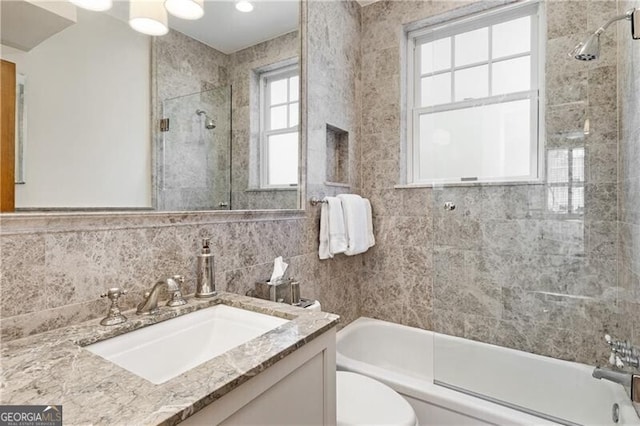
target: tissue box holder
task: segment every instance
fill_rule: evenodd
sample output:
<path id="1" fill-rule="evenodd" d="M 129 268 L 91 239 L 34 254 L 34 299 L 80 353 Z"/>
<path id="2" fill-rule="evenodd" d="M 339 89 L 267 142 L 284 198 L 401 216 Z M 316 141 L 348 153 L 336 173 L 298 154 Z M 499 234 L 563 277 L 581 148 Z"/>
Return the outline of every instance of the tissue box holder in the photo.
<path id="1" fill-rule="evenodd" d="M 296 287 L 297 282 L 290 278 L 278 281 L 273 285 L 268 281 L 260 281 L 255 283 L 255 295 L 259 298 L 276 302 L 281 302 L 289 304 L 293 303 L 292 287 Z"/>

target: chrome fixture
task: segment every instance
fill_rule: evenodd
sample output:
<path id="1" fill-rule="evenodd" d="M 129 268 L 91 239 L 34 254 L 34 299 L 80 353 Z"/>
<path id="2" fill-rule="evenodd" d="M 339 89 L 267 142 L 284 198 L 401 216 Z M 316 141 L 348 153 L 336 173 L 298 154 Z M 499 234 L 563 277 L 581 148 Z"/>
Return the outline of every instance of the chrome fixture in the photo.
<path id="1" fill-rule="evenodd" d="M 211 130 L 209 129 L 213 129 L 216 127 L 213 119 L 212 119 L 207 115 L 206 111 L 198 109 L 197 111 L 196 109 L 196 114 L 200 116 L 204 115 L 205 119 L 205 128 Z"/>
<path id="2" fill-rule="evenodd" d="M 184 282 L 184 277 L 179 275 L 174 275 L 174 276 L 157 282 L 150 292 L 145 292 L 143 301 L 138 305 L 136 313 L 139 315 L 152 315 L 158 313 L 159 309 L 157 305 L 160 289 L 166 286 L 167 290 L 170 294 L 171 297 L 166 306 L 173 307 L 181 306 L 187 303 L 182 296 L 180 287 Z"/>
<path id="3" fill-rule="evenodd" d="M 640 350 L 634 346 L 628 341 L 617 340 L 607 334 L 604 339 L 612 351 L 608 362 L 619 369 L 628 366 L 636 368 L 640 367 Z M 640 402 L 640 375 L 619 371 L 596 367 L 592 374 L 593 378 L 606 380 L 620 384 L 630 389 L 632 402 Z"/>
<path id="4" fill-rule="evenodd" d="M 322 200 L 316 197 L 312 197 L 310 200 L 310 204 L 313 206 L 316 206 L 320 204 L 327 203 L 328 203 L 326 200 L 322 199 Z"/>
<path id="5" fill-rule="evenodd" d="M 195 297 L 200 298 L 206 298 L 215 296 L 217 293 L 215 287 L 214 264 L 214 257 L 210 247 L 210 238 L 203 238 L 201 251 L 197 256 L 197 265 L 196 290 Z"/>
<path id="6" fill-rule="evenodd" d="M 455 203 L 451 202 L 445 202 L 444 205 L 444 210 L 448 211 L 452 211 L 455 210 L 456 206 Z"/>
<path id="7" fill-rule="evenodd" d="M 633 39 L 640 39 L 640 10 L 630 9 L 625 14 L 617 16 L 611 19 L 598 29 L 584 41 L 578 44 L 569 55 L 579 60 L 586 61 L 597 60 L 600 55 L 600 35 L 614 22 L 625 19 L 631 21 L 631 30 Z"/>
<path id="8" fill-rule="evenodd" d="M 632 382 L 632 375 L 628 373 L 617 371 L 596 367 L 591 376 L 597 379 L 602 379 L 610 381 L 616 383 L 620 384 L 626 387 L 630 387 Z"/>
<path id="9" fill-rule="evenodd" d="M 110 288 L 107 292 L 100 295 L 101 298 L 107 297 L 111 300 L 111 304 L 107 316 L 101 320 L 100 325 L 110 326 L 120 324 L 126 322 L 127 318 L 121 313 L 120 308 L 118 304 L 119 298 L 128 292 L 119 288 Z"/>
<path id="10" fill-rule="evenodd" d="M 609 363 L 619 368 L 626 366 L 630 366 L 636 368 L 640 367 L 640 350 L 632 345 L 629 341 L 624 341 L 613 339 L 608 333 L 605 337 L 605 341 L 612 351 L 609 359 Z"/>
<path id="11" fill-rule="evenodd" d="M 640 402 L 640 375 L 622 372 L 596 367 L 591 376 L 595 378 L 607 380 L 621 385 L 630 389 L 631 399 L 634 402 Z"/>

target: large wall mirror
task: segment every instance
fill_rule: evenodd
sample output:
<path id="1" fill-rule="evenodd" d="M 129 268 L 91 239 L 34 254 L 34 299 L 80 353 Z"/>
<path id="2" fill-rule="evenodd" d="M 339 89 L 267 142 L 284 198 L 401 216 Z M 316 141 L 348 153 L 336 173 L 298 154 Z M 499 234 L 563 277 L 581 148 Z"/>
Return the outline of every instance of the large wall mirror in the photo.
<path id="1" fill-rule="evenodd" d="M 16 64 L 16 159 L 15 212 L 25 211 L 134 209 L 168 211 L 282 209 L 299 209 L 300 97 L 299 1 L 254 1 L 251 13 L 238 10 L 234 1 L 204 1 L 204 17 L 194 21 L 168 16 L 169 33 L 155 38 L 135 31 L 129 26 L 130 2 L 114 0 L 111 10 L 98 12 L 81 9 L 66 1 L 18 1 L 2 2 L 2 59 Z"/>

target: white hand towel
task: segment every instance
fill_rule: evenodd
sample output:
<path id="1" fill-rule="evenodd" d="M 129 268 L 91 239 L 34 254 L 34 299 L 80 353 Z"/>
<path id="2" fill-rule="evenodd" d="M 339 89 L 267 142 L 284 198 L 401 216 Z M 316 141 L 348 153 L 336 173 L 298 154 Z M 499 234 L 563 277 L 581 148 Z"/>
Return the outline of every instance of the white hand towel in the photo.
<path id="1" fill-rule="evenodd" d="M 373 231 L 372 212 L 371 204 L 369 200 L 365 198 L 365 199 L 362 200 L 365 202 L 366 214 L 367 223 L 368 243 L 369 247 L 371 247 L 375 245 L 375 239 Z"/>
<path id="2" fill-rule="evenodd" d="M 342 203 L 340 199 L 335 197 L 325 197 L 325 199 L 329 208 L 329 227 L 330 231 L 329 240 L 329 247 L 332 255 L 340 253 L 344 253 L 347 249 L 348 244 L 345 220 Z"/>
<path id="3" fill-rule="evenodd" d="M 319 236 L 319 259 L 327 259 L 333 257 L 330 251 L 329 246 L 329 208 L 328 203 L 322 203 L 321 206 L 320 229 Z"/>
<path id="4" fill-rule="evenodd" d="M 332 258 L 334 254 L 343 253 L 347 250 L 347 238 L 342 203 L 340 199 L 333 197 L 325 197 L 321 210 L 320 233 L 320 240 L 319 255 L 320 259 L 325 259 Z"/>
<path id="5" fill-rule="evenodd" d="M 344 254 L 351 256 L 365 252 L 369 247 L 370 240 L 368 230 L 367 211 L 366 204 L 362 198 L 358 195 L 352 194 L 342 194 L 337 196 L 342 202 L 346 227 L 348 246 Z"/>

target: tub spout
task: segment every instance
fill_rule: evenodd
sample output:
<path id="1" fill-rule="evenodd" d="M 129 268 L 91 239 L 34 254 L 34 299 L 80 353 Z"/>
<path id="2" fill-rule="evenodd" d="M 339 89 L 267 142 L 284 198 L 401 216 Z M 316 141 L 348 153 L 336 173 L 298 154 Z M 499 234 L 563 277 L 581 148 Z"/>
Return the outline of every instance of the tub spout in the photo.
<path id="1" fill-rule="evenodd" d="M 596 367 L 593 372 L 592 376 L 597 379 L 602 379 L 610 381 L 616 383 L 620 384 L 626 387 L 631 387 L 632 383 L 632 379 L 633 375 L 628 373 L 620 372 L 602 368 Z"/>
<path id="2" fill-rule="evenodd" d="M 640 375 L 615 371 L 596 367 L 591 375 L 597 379 L 604 379 L 621 385 L 628 388 L 632 402 L 640 403 Z"/>

